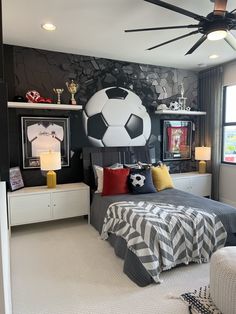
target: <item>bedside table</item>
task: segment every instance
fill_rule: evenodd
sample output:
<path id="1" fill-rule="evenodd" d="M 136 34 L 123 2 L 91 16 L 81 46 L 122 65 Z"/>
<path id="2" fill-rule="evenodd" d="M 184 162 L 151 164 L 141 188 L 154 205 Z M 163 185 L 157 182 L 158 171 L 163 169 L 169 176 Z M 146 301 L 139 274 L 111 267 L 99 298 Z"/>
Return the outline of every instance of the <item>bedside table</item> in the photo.
<path id="1" fill-rule="evenodd" d="M 208 173 L 201 174 L 197 172 L 188 172 L 184 173 L 180 173 L 172 174 L 171 175 L 174 185 L 175 188 L 198 196 L 202 196 L 211 198 L 211 186 L 212 174 Z"/>
<path id="2" fill-rule="evenodd" d="M 49 189 L 45 186 L 28 187 L 12 192 L 8 192 L 8 209 L 11 227 L 12 226 L 47 221 L 72 217 L 88 215 L 88 223 L 90 223 L 90 195 L 89 186 L 83 183 L 71 183 L 67 184 L 58 184 L 54 189 Z"/>

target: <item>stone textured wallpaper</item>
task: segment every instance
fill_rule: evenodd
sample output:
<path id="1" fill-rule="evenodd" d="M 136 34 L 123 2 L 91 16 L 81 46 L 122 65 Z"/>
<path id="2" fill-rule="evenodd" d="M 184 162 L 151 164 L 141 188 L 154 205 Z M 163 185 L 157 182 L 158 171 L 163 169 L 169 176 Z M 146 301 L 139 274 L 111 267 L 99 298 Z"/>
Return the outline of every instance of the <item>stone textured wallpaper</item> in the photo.
<path id="1" fill-rule="evenodd" d="M 140 64 L 83 56 L 19 47 L 14 47 L 15 85 L 15 93 L 24 96 L 27 90 L 36 89 L 43 97 L 52 97 L 56 103 L 56 97 L 53 92 L 53 88 L 64 88 L 65 92 L 62 95 L 62 103 L 69 103 L 69 94 L 66 88 L 65 82 L 72 78 L 79 83 L 79 89 L 76 98 L 79 104 L 84 106 L 92 95 L 97 91 L 104 88 L 112 86 L 117 86 L 124 87 L 133 91 L 140 97 L 144 105 L 152 112 L 157 104 L 163 103 L 168 104 L 172 101 L 175 101 L 180 96 L 181 82 L 184 86 L 185 92 L 184 96 L 187 97 L 187 105 L 194 109 L 197 109 L 197 73 L 190 71 L 182 70 L 171 68 Z"/>
<path id="2" fill-rule="evenodd" d="M 41 96 L 52 98 L 55 104 L 57 98 L 53 91 L 53 88 L 65 88 L 61 96 L 62 103 L 69 103 L 70 95 L 65 84 L 68 80 L 72 79 L 79 83 L 79 87 L 78 92 L 75 96 L 78 104 L 84 107 L 92 95 L 99 90 L 107 87 L 116 86 L 123 87 L 131 90 L 140 97 L 151 118 L 152 129 L 148 144 L 155 147 L 155 154 L 154 159 L 157 161 L 161 159 L 161 142 L 162 140 L 161 119 L 181 119 L 193 121 L 197 131 L 199 117 L 189 116 L 183 116 L 157 115 L 153 112 L 158 104 L 164 104 L 169 105 L 171 101 L 176 101 L 180 95 L 182 82 L 184 85 L 184 96 L 188 98 L 186 105 L 191 107 L 193 110 L 197 110 L 197 105 L 198 75 L 196 72 L 172 68 L 140 64 L 120 61 L 41 50 L 15 46 L 9 46 L 12 52 L 13 73 L 14 77 L 11 81 L 14 82 L 14 88 L 10 85 L 10 91 L 9 100 L 12 100 L 13 96 L 19 95 L 24 96 L 28 90 L 37 90 Z M 79 159 L 79 154 L 82 147 L 91 145 L 86 137 L 82 124 L 82 111 L 77 112 L 67 111 L 63 112 L 55 111 L 54 112 L 48 111 L 29 110 L 27 114 L 55 116 L 65 115 L 70 117 L 71 141 L 71 147 L 72 165 L 77 163 L 81 166 Z M 180 161 L 169 162 L 170 167 L 172 172 L 190 171 L 196 169 L 196 162 L 192 160 Z M 20 165 L 20 147 L 21 143 L 12 142 L 10 146 L 11 150 L 11 163 Z M 12 123 L 16 123 L 19 132 L 19 124 L 18 120 L 21 115 L 26 114 L 26 110 L 17 110 L 11 113 L 10 119 Z M 72 177 L 72 181 L 80 179 L 82 173 L 81 169 L 75 173 L 79 174 L 75 177 L 73 169 L 69 170 L 64 169 L 64 178 Z M 197 132 L 193 132 L 193 145 L 198 143 L 198 139 Z M 30 174 L 23 174 L 28 178 Z M 17 154 L 15 154 L 17 145 Z"/>

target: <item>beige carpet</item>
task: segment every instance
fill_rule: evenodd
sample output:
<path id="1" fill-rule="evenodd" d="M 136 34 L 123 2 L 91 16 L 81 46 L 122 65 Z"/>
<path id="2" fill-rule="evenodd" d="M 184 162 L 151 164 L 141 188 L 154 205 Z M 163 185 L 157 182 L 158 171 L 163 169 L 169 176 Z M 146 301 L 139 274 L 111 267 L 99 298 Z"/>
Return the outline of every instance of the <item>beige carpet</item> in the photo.
<path id="1" fill-rule="evenodd" d="M 11 250 L 12 255 L 13 314 L 127 314 L 187 314 L 188 310 L 185 304 L 177 298 L 181 293 L 193 290 L 208 283 L 209 264 L 184 266 L 162 273 L 163 283 L 158 285 L 154 284 L 144 288 L 137 287 L 122 271 L 123 261 L 115 256 L 112 248 L 107 242 L 100 240 L 98 233 L 82 219 L 67 220 L 43 224 L 38 224 L 15 228 L 12 232 Z"/>

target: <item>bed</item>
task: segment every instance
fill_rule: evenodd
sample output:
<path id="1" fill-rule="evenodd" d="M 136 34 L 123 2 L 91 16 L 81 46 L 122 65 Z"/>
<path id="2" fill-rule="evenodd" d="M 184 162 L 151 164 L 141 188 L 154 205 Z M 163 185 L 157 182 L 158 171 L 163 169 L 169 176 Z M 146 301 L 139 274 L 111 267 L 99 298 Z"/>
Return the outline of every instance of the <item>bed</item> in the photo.
<path id="1" fill-rule="evenodd" d="M 97 231 L 101 234 L 104 221 L 109 205 L 115 203 L 125 201 L 134 202 L 141 201 L 166 203 L 167 199 L 173 206 L 178 206 L 184 204 L 196 208 L 204 208 L 205 212 L 210 214 L 214 213 L 222 223 L 227 233 L 226 245 L 236 245 L 236 209 L 228 205 L 205 198 L 196 196 L 176 189 L 167 189 L 157 193 L 139 194 L 137 195 L 127 194 L 103 196 L 99 193 L 93 193 L 95 186 L 94 176 L 92 166 L 94 164 L 106 167 L 114 163 L 131 164 L 138 161 L 151 162 L 154 152 L 145 147 L 121 147 L 117 148 L 114 147 L 110 148 L 83 148 L 84 181 L 91 187 L 92 200 L 91 207 L 91 223 Z M 154 282 L 153 278 L 140 261 L 133 251 L 127 248 L 127 242 L 123 237 L 110 233 L 108 239 L 109 243 L 113 246 L 116 255 L 124 260 L 124 266 L 123 270 L 126 275 L 139 286 L 146 286 Z"/>

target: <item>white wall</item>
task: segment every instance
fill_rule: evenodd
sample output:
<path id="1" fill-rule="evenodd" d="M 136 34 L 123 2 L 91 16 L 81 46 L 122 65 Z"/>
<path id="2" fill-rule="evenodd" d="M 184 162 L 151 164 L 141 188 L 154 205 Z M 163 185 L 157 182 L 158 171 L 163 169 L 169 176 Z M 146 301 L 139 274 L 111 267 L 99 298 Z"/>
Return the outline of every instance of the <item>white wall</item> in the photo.
<path id="1" fill-rule="evenodd" d="M 221 164 L 220 171 L 219 193 L 219 195 L 220 201 L 227 203 L 236 207 L 236 165 Z M 224 65 L 224 67 L 223 82 L 224 86 L 231 85 L 236 85 L 236 60 L 233 61 Z"/>
<path id="2" fill-rule="evenodd" d="M 10 271 L 10 258 L 9 237 L 9 232 L 7 222 L 7 217 L 6 194 L 6 188 L 4 182 L 0 182 L 0 314 L 12 314 L 11 292 Z"/>
<path id="3" fill-rule="evenodd" d="M 224 73 L 223 74 L 223 84 L 224 86 L 231 85 L 236 85 L 236 60 L 233 61 L 224 65 L 223 68 Z"/>
<path id="4" fill-rule="evenodd" d="M 220 171 L 219 193 L 219 197 L 220 201 L 231 205 L 235 207 L 236 207 L 236 165 L 221 164 Z"/>

